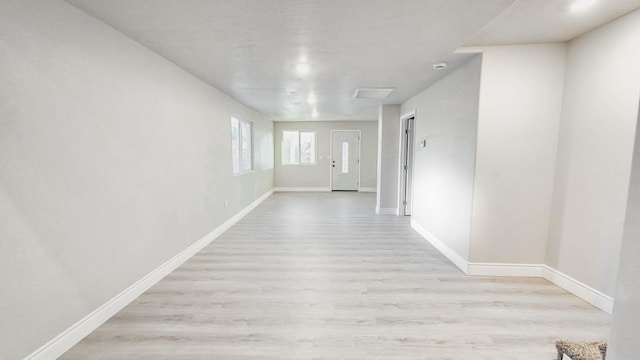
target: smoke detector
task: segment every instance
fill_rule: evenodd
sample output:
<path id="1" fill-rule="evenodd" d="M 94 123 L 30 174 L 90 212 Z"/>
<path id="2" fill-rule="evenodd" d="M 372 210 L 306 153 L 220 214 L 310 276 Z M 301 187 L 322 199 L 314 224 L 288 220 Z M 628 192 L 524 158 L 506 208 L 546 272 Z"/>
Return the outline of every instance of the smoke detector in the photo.
<path id="1" fill-rule="evenodd" d="M 433 65 L 433 69 L 436 70 L 444 70 L 447 66 L 448 65 L 444 62 L 439 62 L 441 63 L 434 63 Z"/>

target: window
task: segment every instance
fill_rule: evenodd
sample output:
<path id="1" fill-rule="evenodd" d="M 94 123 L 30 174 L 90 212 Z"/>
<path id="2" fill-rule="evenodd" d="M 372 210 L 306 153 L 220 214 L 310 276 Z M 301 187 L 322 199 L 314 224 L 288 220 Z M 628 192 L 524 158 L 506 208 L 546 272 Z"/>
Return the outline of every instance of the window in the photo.
<path id="1" fill-rule="evenodd" d="M 250 121 L 233 117 L 231 117 L 232 152 L 233 175 L 249 172 L 253 170 L 253 155 L 252 150 L 253 146 L 253 125 Z"/>
<path id="2" fill-rule="evenodd" d="M 316 155 L 315 132 L 303 131 L 283 131 L 282 136 L 282 165 L 316 164 Z"/>

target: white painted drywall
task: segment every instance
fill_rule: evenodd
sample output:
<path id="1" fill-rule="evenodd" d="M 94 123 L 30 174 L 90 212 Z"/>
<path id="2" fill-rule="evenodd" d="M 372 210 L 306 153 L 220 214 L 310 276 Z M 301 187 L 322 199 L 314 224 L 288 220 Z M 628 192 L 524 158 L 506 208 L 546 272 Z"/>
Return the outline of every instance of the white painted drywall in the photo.
<path id="1" fill-rule="evenodd" d="M 330 172 L 330 146 L 330 136 L 331 130 L 361 130 L 360 187 L 375 188 L 376 184 L 377 121 L 313 121 L 291 122 L 274 122 L 275 156 L 274 183 L 276 188 L 319 188 L 330 189 L 331 185 Z M 281 145 L 282 139 L 282 133 L 286 130 L 293 130 L 316 131 L 316 152 L 317 157 L 315 165 L 282 165 Z"/>
<path id="2" fill-rule="evenodd" d="M 548 265 L 610 296 L 614 293 L 631 165 L 631 161 L 640 90 L 640 10 L 626 16 L 570 42 L 568 50 L 566 82 L 564 96 L 552 217 L 547 255 Z"/>
<path id="3" fill-rule="evenodd" d="M 635 145 L 629 190 L 627 202 L 626 214 L 619 269 L 617 277 L 617 288 L 615 294 L 615 303 L 607 359 L 634 359 L 640 352 L 640 343 L 636 337 L 640 330 L 640 275 L 640 229 L 640 190 L 640 126 L 636 126 Z M 640 124 L 640 112 L 636 121 Z"/>
<path id="4" fill-rule="evenodd" d="M 412 220 L 418 223 L 463 258 L 468 261 L 470 238 L 475 159 L 477 122 L 482 58 L 479 55 L 432 86 L 402 104 L 402 114 L 416 109 L 414 146 L 413 209 Z M 426 139 L 426 147 L 422 148 L 419 143 Z"/>
<path id="5" fill-rule="evenodd" d="M 381 209 L 387 210 L 392 209 L 397 210 L 398 206 L 398 183 L 399 149 L 399 137 L 401 125 L 400 119 L 401 115 L 401 105 L 384 105 L 379 107 L 378 132 L 378 153 L 377 160 L 378 164 L 377 179 L 377 198 L 376 207 L 377 211 Z"/>
<path id="6" fill-rule="evenodd" d="M 554 176 L 559 123 L 561 110 L 566 52 L 566 44 L 540 44 L 533 45 L 482 47 L 483 54 L 478 126 L 476 161 L 470 258 L 471 262 L 500 263 L 541 264 L 545 262 L 546 249 Z"/>
<path id="7" fill-rule="evenodd" d="M 202 82 L 96 19 L 60 0 L 4 0 L 0 5 L 0 204 L 0 359 L 19 359 L 29 354 L 209 232 L 273 187 L 273 124 L 261 115 Z M 236 114 L 255 121 L 256 171 L 245 175 L 232 177 L 229 114 Z"/>

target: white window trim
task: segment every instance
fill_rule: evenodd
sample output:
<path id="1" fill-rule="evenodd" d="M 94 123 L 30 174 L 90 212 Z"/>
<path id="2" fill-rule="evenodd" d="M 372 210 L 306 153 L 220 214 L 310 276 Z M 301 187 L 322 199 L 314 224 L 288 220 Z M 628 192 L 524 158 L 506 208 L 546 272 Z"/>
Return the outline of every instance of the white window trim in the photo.
<path id="1" fill-rule="evenodd" d="M 281 137 L 280 160 L 281 166 L 314 166 L 318 165 L 317 146 L 318 139 L 316 130 L 309 130 L 287 129 L 283 129 L 281 132 Z M 282 160 L 283 160 L 282 153 L 283 152 L 284 132 L 298 132 L 298 157 L 301 161 L 302 156 L 301 151 L 301 146 L 300 133 L 304 132 L 307 133 L 314 133 L 314 157 L 312 163 L 302 163 L 300 160 L 298 164 L 292 163 L 284 164 Z"/>
<path id="2" fill-rule="evenodd" d="M 232 153 L 232 172 L 233 176 L 238 176 L 254 172 L 255 166 L 254 137 L 254 125 L 253 121 L 243 118 L 239 116 L 231 115 L 230 118 L 230 125 L 233 118 L 238 121 L 239 135 L 238 149 L 239 165 L 240 172 L 233 172 L 233 150 Z M 249 170 L 244 170 L 242 152 L 242 124 L 247 122 L 250 126 L 251 133 L 249 138 L 251 147 L 250 155 L 250 159 L 251 165 Z"/>

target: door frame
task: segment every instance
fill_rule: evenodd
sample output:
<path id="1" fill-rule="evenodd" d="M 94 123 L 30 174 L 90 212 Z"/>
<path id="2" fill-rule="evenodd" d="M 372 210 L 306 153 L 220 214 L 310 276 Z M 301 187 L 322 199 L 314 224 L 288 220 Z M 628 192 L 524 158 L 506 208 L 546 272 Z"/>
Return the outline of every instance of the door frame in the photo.
<path id="1" fill-rule="evenodd" d="M 413 207 L 413 188 L 415 168 L 415 143 L 416 119 L 417 111 L 413 110 L 405 114 L 400 117 L 400 127 L 398 175 L 398 193 L 397 202 L 398 206 L 397 211 L 397 215 L 402 216 L 411 216 Z M 407 151 L 409 158 L 409 164 L 410 172 L 409 176 L 406 180 L 410 183 L 411 193 L 407 197 L 407 206 L 404 206 L 405 197 L 404 196 L 406 184 L 405 179 L 403 165 L 406 159 L 405 146 L 408 146 Z M 407 145 L 404 131 L 408 122 L 413 117 L 413 126 L 409 134 L 409 144 Z M 405 210 L 409 206 L 409 211 Z"/>
<path id="2" fill-rule="evenodd" d="M 355 129 L 351 130 L 345 129 L 338 130 L 330 130 L 330 143 L 329 170 L 330 168 L 329 177 L 329 187 L 330 191 L 333 191 L 333 169 L 334 169 L 332 161 L 333 161 L 333 144 L 334 132 L 358 132 L 358 155 L 357 168 L 358 172 L 357 189 L 356 191 L 360 192 L 361 186 L 361 145 L 362 141 L 361 136 L 361 130 L 357 130 Z"/>

